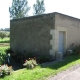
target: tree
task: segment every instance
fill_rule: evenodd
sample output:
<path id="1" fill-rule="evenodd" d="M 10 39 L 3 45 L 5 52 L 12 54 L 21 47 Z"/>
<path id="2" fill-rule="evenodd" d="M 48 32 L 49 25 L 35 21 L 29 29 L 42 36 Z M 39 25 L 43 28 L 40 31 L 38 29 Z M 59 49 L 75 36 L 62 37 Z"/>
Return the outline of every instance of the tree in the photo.
<path id="1" fill-rule="evenodd" d="M 28 7 L 28 1 L 26 0 L 13 0 L 12 5 L 9 9 L 10 14 L 10 18 L 12 18 L 13 19 L 26 17 L 28 12 L 30 9 L 30 7 Z"/>
<path id="2" fill-rule="evenodd" d="M 0 38 L 4 39 L 2 38 L 6 37 L 6 33 L 4 32 L 0 32 Z"/>
<path id="3" fill-rule="evenodd" d="M 44 13 L 45 11 L 44 0 L 36 0 L 36 4 L 33 5 L 34 15 L 38 15 Z"/>

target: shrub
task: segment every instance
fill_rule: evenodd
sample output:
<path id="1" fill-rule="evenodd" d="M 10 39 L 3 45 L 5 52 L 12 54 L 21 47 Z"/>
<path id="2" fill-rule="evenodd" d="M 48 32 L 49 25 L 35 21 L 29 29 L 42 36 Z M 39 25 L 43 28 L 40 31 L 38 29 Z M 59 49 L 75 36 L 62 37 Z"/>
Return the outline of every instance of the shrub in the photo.
<path id="1" fill-rule="evenodd" d="M 9 48 L 4 51 L 8 54 L 9 52 L 10 54 L 14 52 Z"/>
<path id="2" fill-rule="evenodd" d="M 48 60 L 47 56 L 43 54 L 39 54 L 31 52 L 28 52 L 28 54 L 25 50 L 23 53 L 24 54 L 26 59 L 33 58 L 35 56 L 38 63 L 42 63 L 47 61 Z M 44 56 L 45 56 L 45 57 L 44 58 Z"/>
<path id="3" fill-rule="evenodd" d="M 12 66 L 7 67 L 9 66 L 7 65 L 4 65 L 0 66 L 0 77 L 4 77 L 6 75 L 10 75 L 12 72 L 13 71 Z"/>
<path id="4" fill-rule="evenodd" d="M 42 63 L 51 61 L 52 57 L 51 55 L 47 54 L 40 54 L 29 52 L 27 53 L 25 50 L 23 54 L 27 54 L 25 55 L 26 59 L 33 58 L 35 56 L 38 63 Z"/>
<path id="5" fill-rule="evenodd" d="M 0 65 L 5 64 L 10 64 L 10 54 L 4 54 L 0 53 Z"/>
<path id="6" fill-rule="evenodd" d="M 75 54 L 80 55 L 80 45 L 76 46 L 76 47 L 73 51 Z"/>
<path id="7" fill-rule="evenodd" d="M 10 59 L 11 57 L 9 52 L 7 55 L 6 53 L 4 60 L 4 64 L 6 64 L 10 65 Z"/>
<path id="8" fill-rule="evenodd" d="M 4 62 L 5 56 L 5 54 L 1 54 L 0 52 L 0 64 L 1 66 Z"/>
<path id="9" fill-rule="evenodd" d="M 25 65 L 27 69 L 32 69 L 36 67 L 38 65 L 36 61 L 35 57 L 33 58 L 29 58 L 29 60 L 26 60 L 24 64 L 23 65 L 24 67 Z"/>
<path id="10" fill-rule="evenodd" d="M 77 54 L 78 55 L 79 54 L 80 56 L 80 45 L 76 45 L 73 43 L 72 42 L 71 46 L 70 46 L 73 52 L 73 54 Z"/>
<path id="11" fill-rule="evenodd" d="M 7 60 L 11 58 L 14 58 L 15 61 L 19 63 L 24 61 L 22 60 L 24 59 L 23 56 L 23 54 L 19 52 L 14 52 L 9 48 L 6 50 L 5 51 L 7 55 L 6 58 L 7 56 Z M 10 53 L 10 57 L 9 55 Z"/>
<path id="12" fill-rule="evenodd" d="M 4 39 L 2 38 L 6 37 L 6 33 L 1 31 L 0 32 L 0 38 Z"/>
<path id="13" fill-rule="evenodd" d="M 0 31 L 0 38 L 2 38 L 2 39 L 6 37 L 10 37 L 10 32 Z"/>

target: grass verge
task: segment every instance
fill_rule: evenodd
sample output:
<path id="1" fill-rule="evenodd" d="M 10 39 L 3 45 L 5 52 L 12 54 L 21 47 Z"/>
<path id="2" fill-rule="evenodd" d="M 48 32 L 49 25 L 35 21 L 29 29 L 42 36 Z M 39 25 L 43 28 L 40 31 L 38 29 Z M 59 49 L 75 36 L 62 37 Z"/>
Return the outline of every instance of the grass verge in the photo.
<path id="1" fill-rule="evenodd" d="M 42 65 L 37 66 L 36 68 L 31 70 L 27 70 L 26 68 L 15 71 L 14 71 L 12 75 L 8 76 L 5 77 L 0 79 L 1 80 L 40 80 L 38 79 L 42 80 L 45 79 L 46 80 L 47 77 L 52 75 L 56 75 L 58 73 L 71 67 L 72 66 L 77 65 L 75 64 L 80 64 L 80 56 L 76 55 L 70 55 L 72 56 L 65 57 L 67 58 L 63 61 L 58 62 L 50 64 L 51 65 L 40 66 Z"/>

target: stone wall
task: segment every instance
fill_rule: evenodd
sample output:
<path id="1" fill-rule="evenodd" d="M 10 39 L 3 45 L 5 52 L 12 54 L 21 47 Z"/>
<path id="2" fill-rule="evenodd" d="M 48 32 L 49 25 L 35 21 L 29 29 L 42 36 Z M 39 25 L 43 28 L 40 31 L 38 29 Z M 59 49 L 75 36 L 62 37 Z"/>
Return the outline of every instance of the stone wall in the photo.
<path id="1" fill-rule="evenodd" d="M 55 52 L 59 51 L 58 50 L 59 42 L 59 31 L 64 31 L 65 38 L 63 43 L 64 45 L 64 51 L 69 48 L 70 44 L 74 43 L 76 44 L 80 44 L 80 19 L 74 18 L 63 14 L 57 13 L 48 13 L 50 14 L 45 14 L 36 16 L 28 17 L 20 19 L 11 20 L 10 25 L 10 46 L 13 51 L 16 51 L 21 52 L 26 51 L 27 53 L 30 52 L 37 54 L 41 54 L 39 55 L 46 54 L 48 57 L 49 55 L 52 56 L 54 59 L 55 57 Z"/>
<path id="2" fill-rule="evenodd" d="M 32 53 L 51 55 L 50 52 L 51 49 L 52 51 L 52 45 L 50 45 L 50 41 L 52 38 L 52 34 L 51 36 L 50 31 L 55 29 L 54 26 L 55 26 L 54 23 L 54 15 L 55 17 L 54 13 L 50 13 L 52 14 L 47 14 L 36 16 L 30 17 L 19 19 L 11 20 L 10 25 L 10 31 L 11 29 L 10 34 L 10 46 L 13 51 L 16 51 L 21 52 L 26 51 L 27 53 L 30 52 L 34 52 Z"/>
<path id="3" fill-rule="evenodd" d="M 66 35 L 65 36 L 65 48 L 68 49 L 72 43 L 75 43 L 77 45 L 78 44 L 79 46 L 80 42 L 80 19 L 79 19 L 65 15 L 64 14 L 56 13 L 55 16 L 55 30 L 56 30 L 58 35 L 59 35 L 59 31 L 64 31 Z"/>

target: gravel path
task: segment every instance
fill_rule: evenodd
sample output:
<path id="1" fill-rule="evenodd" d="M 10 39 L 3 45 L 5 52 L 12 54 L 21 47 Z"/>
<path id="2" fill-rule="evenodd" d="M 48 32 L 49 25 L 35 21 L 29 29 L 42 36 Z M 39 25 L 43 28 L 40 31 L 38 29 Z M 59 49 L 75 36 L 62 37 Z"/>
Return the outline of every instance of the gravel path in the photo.
<path id="1" fill-rule="evenodd" d="M 63 71 L 59 73 L 55 76 L 52 76 L 47 79 L 48 80 L 80 80 L 80 64 L 78 64 L 74 66 L 69 69 L 68 69 L 65 71 Z"/>

